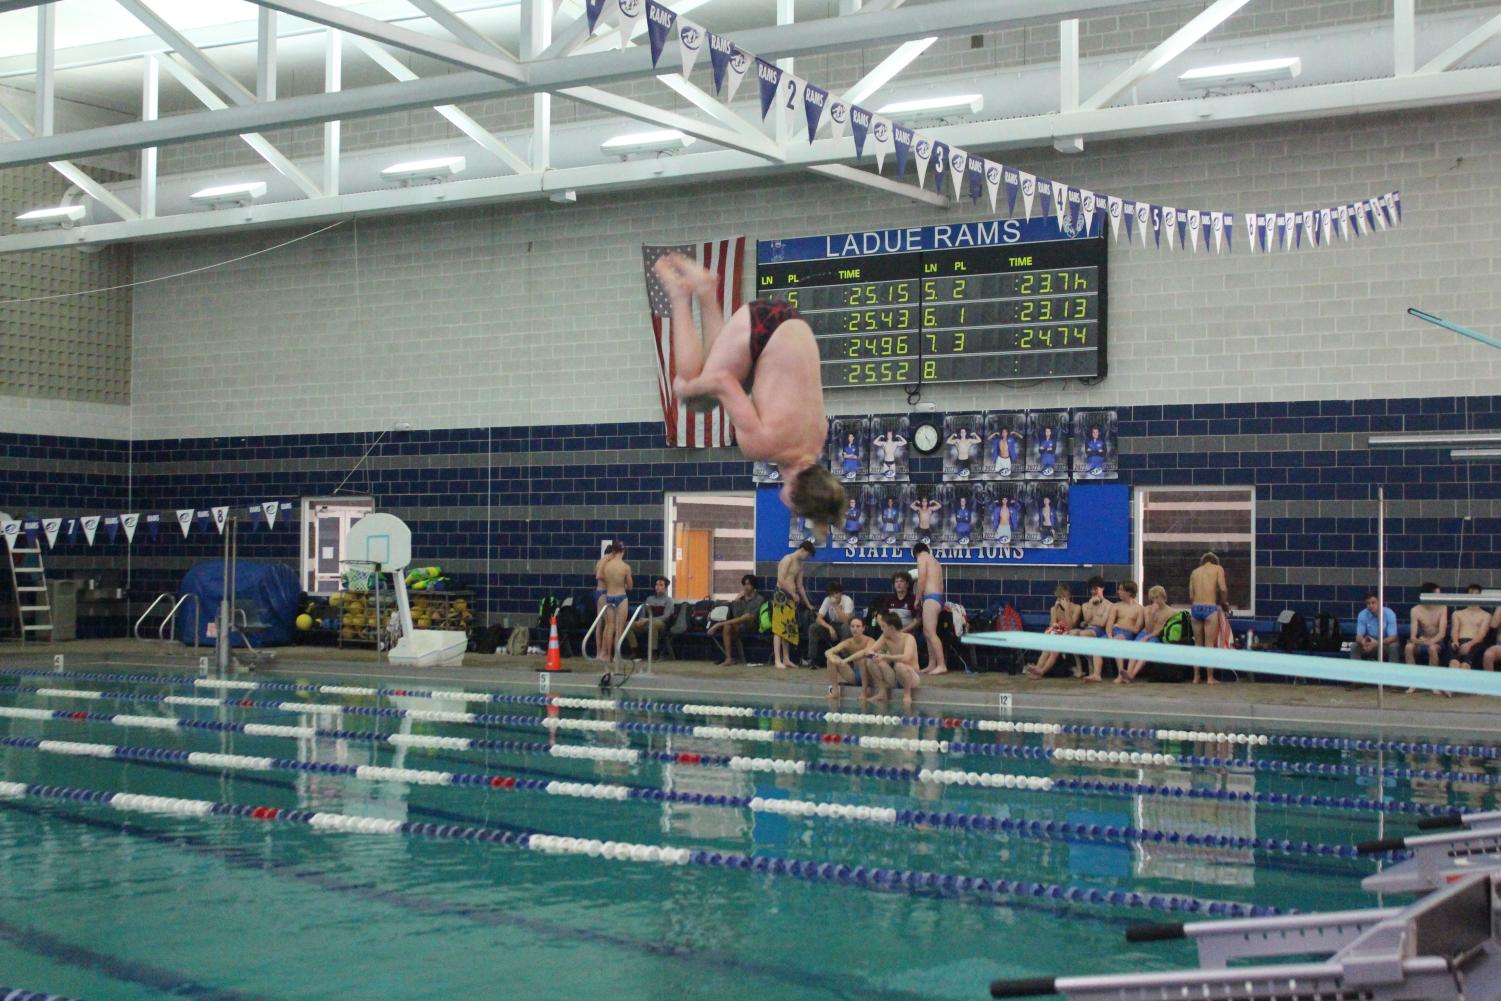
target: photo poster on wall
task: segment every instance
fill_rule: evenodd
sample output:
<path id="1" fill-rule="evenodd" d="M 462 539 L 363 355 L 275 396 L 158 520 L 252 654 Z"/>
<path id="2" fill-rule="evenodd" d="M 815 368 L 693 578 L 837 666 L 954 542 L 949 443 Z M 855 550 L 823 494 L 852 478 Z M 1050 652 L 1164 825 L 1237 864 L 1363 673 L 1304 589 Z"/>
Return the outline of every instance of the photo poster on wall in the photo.
<path id="1" fill-rule="evenodd" d="M 909 511 L 905 501 L 906 487 L 898 485 L 878 485 L 869 488 L 873 510 L 873 541 L 884 547 L 908 546 L 906 529 Z"/>
<path id="2" fill-rule="evenodd" d="M 755 484 L 781 484 L 780 471 L 775 464 L 762 460 L 755 460 L 752 466 L 752 479 Z"/>
<path id="3" fill-rule="evenodd" d="M 1075 480 L 1098 480 L 1119 478 L 1118 447 L 1118 424 L 1116 411 L 1078 411 L 1074 416 L 1072 445 L 1073 449 L 1073 476 Z"/>
<path id="4" fill-rule="evenodd" d="M 943 480 L 949 482 L 970 480 L 977 477 L 983 464 L 983 415 L 979 413 L 960 413 L 947 415 L 944 420 Z"/>
<path id="5" fill-rule="evenodd" d="M 1067 477 L 1068 463 L 1067 439 L 1070 426 L 1070 416 L 1068 411 L 1034 411 L 1029 413 L 1028 436 L 1028 478 L 1051 478 L 1057 476 Z"/>
<path id="6" fill-rule="evenodd" d="M 999 546 L 1026 546 L 1025 498 L 1026 484 L 1020 482 L 1002 481 L 986 484 L 983 496 L 983 507 L 985 531 L 984 539 L 987 543 Z"/>
<path id="7" fill-rule="evenodd" d="M 1069 483 L 1065 481 L 1056 482 L 1034 481 L 1026 485 L 1027 497 L 1025 515 L 1027 523 L 1028 545 L 1045 548 L 1062 548 L 1067 546 L 1069 537 Z"/>
<path id="8" fill-rule="evenodd" d="M 982 488 L 979 484 L 957 483 L 948 487 L 948 510 L 938 533 L 938 544 L 945 547 L 969 547 L 982 537 L 984 523 L 979 499 Z"/>
<path id="9" fill-rule="evenodd" d="M 885 415 L 869 418 L 869 462 L 870 478 L 879 482 L 906 482 L 909 478 L 910 419 L 905 415 Z"/>
<path id="10" fill-rule="evenodd" d="M 986 463 L 981 477 L 988 479 L 1019 479 L 1025 476 L 1028 435 L 1028 421 L 1026 412 L 1004 412 L 992 411 L 985 414 L 984 429 Z"/>
<path id="11" fill-rule="evenodd" d="M 874 488 L 867 484 L 854 484 L 846 486 L 846 508 L 841 521 L 832 526 L 833 543 L 837 546 L 851 547 L 863 545 L 869 538 Z"/>
<path id="12" fill-rule="evenodd" d="M 869 417 L 839 417 L 831 420 L 827 448 L 829 468 L 840 481 L 847 484 L 863 481 L 868 478 Z"/>
<path id="13" fill-rule="evenodd" d="M 943 531 L 950 490 L 946 484 L 912 484 L 905 491 L 909 499 L 907 506 L 909 511 L 907 543 L 922 542 L 931 546 L 937 545 Z"/>

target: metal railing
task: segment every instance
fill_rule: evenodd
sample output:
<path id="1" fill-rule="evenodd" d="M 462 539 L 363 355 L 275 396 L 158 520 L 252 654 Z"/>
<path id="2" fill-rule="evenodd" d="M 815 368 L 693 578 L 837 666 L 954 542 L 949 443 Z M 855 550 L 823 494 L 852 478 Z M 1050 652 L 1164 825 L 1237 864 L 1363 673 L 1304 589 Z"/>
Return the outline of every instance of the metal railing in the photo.
<path id="1" fill-rule="evenodd" d="M 197 650 L 202 629 L 202 612 L 201 601 L 196 593 L 187 593 L 175 598 L 171 593 L 164 592 L 158 595 L 148 606 L 137 620 L 133 629 L 134 638 L 143 642 L 150 642 L 149 638 L 142 635 L 142 628 L 156 607 L 164 601 L 173 602 L 158 627 L 157 641 L 169 644 L 176 640 L 176 623 L 177 615 L 191 598 L 194 606 L 194 626 L 192 646 Z"/>
<path id="2" fill-rule="evenodd" d="M 590 638 L 596 631 L 605 614 L 614 607 L 606 603 L 604 607 L 599 610 L 589 628 L 586 632 L 580 643 L 580 655 L 586 659 L 588 658 L 587 649 L 587 644 Z"/>
<path id="3" fill-rule="evenodd" d="M 141 629 L 147 619 L 161 601 L 171 602 L 174 597 L 171 593 L 164 593 L 158 595 L 147 607 L 135 624 L 133 632 L 135 638 L 143 642 L 149 642 L 148 638 L 141 635 Z"/>

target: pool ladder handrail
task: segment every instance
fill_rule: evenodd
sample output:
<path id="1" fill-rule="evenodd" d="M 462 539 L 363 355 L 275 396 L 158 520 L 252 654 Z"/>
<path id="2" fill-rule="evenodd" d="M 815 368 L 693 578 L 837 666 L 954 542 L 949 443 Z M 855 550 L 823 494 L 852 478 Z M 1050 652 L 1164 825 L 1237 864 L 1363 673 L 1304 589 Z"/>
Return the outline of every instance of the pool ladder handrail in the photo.
<path id="1" fill-rule="evenodd" d="M 644 610 L 648 608 L 645 602 L 637 604 L 636 609 L 629 618 L 627 623 L 621 634 L 617 639 L 614 659 L 611 663 L 618 663 L 621 659 L 624 641 L 629 636 L 634 625 Z M 646 667 L 642 673 L 648 677 L 652 674 L 652 648 L 654 642 L 650 628 L 648 628 L 646 640 L 647 652 Z"/>
<path id="2" fill-rule="evenodd" d="M 587 649 L 587 644 L 590 638 L 596 631 L 606 612 L 613 608 L 607 602 L 597 613 L 589 628 L 586 632 L 580 643 L 580 656 L 588 660 Z"/>
<path id="3" fill-rule="evenodd" d="M 201 631 L 201 601 L 196 593 L 189 592 L 175 598 L 171 593 L 163 592 L 154 599 L 138 619 L 133 630 L 134 637 L 143 642 L 149 642 L 148 638 L 141 635 L 141 630 L 147 618 L 163 600 L 174 601 L 158 628 L 158 641 L 169 644 L 176 640 L 175 630 L 176 616 L 190 598 L 193 602 L 195 611 L 195 628 L 193 634 L 193 649 L 199 646 L 198 638 Z"/>

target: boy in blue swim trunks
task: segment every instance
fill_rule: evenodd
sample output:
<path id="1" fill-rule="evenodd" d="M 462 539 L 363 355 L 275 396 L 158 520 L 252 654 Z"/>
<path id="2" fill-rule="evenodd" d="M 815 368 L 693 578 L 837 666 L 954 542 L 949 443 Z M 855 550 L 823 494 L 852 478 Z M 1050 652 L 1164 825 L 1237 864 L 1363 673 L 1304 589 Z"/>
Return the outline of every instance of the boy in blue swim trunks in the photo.
<path id="1" fill-rule="evenodd" d="M 849 622 L 850 636 L 825 652 L 829 683 L 828 696 L 832 706 L 838 708 L 841 696 L 840 686 L 845 684 L 861 686 L 861 702 L 863 707 L 871 694 L 874 682 L 867 660 L 867 655 L 877 643 L 866 632 L 864 622 L 860 617 L 852 617 Z"/>
<path id="2" fill-rule="evenodd" d="M 1146 629 L 1147 611 L 1137 600 L 1138 588 L 1134 581 L 1127 580 L 1119 582 L 1117 590 L 1118 599 L 1112 607 L 1105 626 L 1109 638 L 1134 641 Z M 1116 657 L 1117 671 L 1116 681 L 1120 682 L 1128 667 L 1128 662 Z"/>
<path id="3" fill-rule="evenodd" d="M 1224 572 L 1217 555 L 1211 551 L 1202 555 L 1200 566 L 1190 574 L 1188 590 L 1191 606 L 1192 628 L 1196 645 L 1212 648 L 1218 646 L 1221 623 L 1229 621 L 1220 614 L 1221 606 L 1228 604 L 1228 588 Z M 1207 669 L 1207 684 L 1218 684 L 1211 669 Z M 1198 671 L 1195 670 L 1194 683 L 1198 682 Z"/>
<path id="4" fill-rule="evenodd" d="M 944 648 L 937 632 L 938 620 L 945 607 L 944 590 L 944 573 L 942 567 L 932 554 L 927 544 L 919 542 L 913 546 L 912 551 L 918 566 L 916 590 L 920 603 L 920 615 L 928 650 L 929 665 L 920 673 L 931 675 L 939 675 L 947 672 Z"/>
<path id="5" fill-rule="evenodd" d="M 1148 595 L 1151 603 L 1146 610 L 1146 625 L 1135 637 L 1136 642 L 1153 643 L 1160 643 L 1162 631 L 1168 621 L 1177 613 L 1167 603 L 1166 589 L 1159 585 L 1149 589 Z M 1129 683 L 1134 681 L 1147 664 L 1147 659 L 1131 660 L 1124 675 L 1117 678 L 1117 683 Z"/>
<path id="6" fill-rule="evenodd" d="M 1106 583 L 1102 576 L 1094 575 L 1087 581 L 1090 598 L 1082 605 L 1082 627 L 1074 631 L 1079 635 L 1104 638 L 1108 635 L 1106 627 L 1113 605 L 1104 595 Z M 1091 669 L 1089 674 L 1083 676 L 1082 680 L 1095 683 L 1101 682 L 1104 663 L 1103 657 L 1096 656 L 1091 658 Z"/>

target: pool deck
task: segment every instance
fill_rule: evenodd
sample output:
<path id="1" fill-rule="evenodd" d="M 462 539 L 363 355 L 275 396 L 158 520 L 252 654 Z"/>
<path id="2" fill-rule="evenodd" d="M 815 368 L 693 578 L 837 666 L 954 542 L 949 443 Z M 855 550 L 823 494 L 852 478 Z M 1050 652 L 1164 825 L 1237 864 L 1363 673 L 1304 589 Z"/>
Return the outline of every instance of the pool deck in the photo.
<path id="1" fill-rule="evenodd" d="M 1267 681 L 1209 685 L 1136 683 L 1130 686 L 1085 683 L 1068 678 L 1033 681 L 1005 673 L 951 674 L 925 681 L 917 700 L 920 711 L 943 710 L 970 716 L 1001 715 L 1000 695 L 1010 694 L 1013 713 L 1063 713 L 1079 719 L 1091 716 L 1148 716 L 1182 721 L 1180 725 L 1243 728 L 1257 722 L 1320 724 L 1493 736 L 1501 725 L 1501 704 L 1481 696 L 1444 697 L 1427 691 L 1406 695 L 1392 689 Z M 368 649 L 295 646 L 276 649 L 274 658 L 253 673 L 273 677 L 340 677 L 371 682 L 420 677 L 436 686 L 516 684 L 539 688 L 543 657 L 467 654 L 464 667 L 419 671 L 393 668 Z M 736 701 L 796 701 L 819 707 L 828 706 L 825 672 L 745 666 L 723 668 L 705 661 L 675 660 L 657 663 L 649 676 L 641 663 L 623 691 L 629 694 L 701 701 L 718 698 Z M 199 656 L 212 657 L 214 652 L 121 639 L 36 644 L 0 643 L 0 666 L 49 666 L 55 654 L 65 655 L 67 670 L 140 669 L 195 672 Z M 564 661 L 567 671 L 546 677 L 550 691 L 575 695 L 598 694 L 603 665 L 572 658 Z M 841 708 L 859 710 L 857 690 L 846 688 Z"/>

